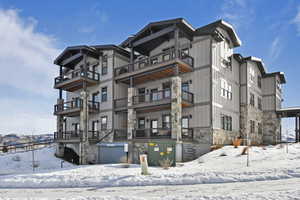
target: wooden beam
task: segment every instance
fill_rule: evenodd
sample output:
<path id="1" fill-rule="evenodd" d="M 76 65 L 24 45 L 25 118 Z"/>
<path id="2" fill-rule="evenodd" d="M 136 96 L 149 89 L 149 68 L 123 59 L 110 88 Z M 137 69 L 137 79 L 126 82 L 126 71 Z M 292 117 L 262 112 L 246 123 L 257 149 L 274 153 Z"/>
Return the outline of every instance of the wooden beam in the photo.
<path id="1" fill-rule="evenodd" d="M 62 61 L 61 65 L 64 66 L 77 59 L 83 55 L 82 53 L 78 53 L 72 56 L 67 59 L 66 59 L 63 61 Z"/>
<path id="2" fill-rule="evenodd" d="M 133 43 L 133 47 L 135 47 L 147 42 L 151 41 L 152 40 L 162 36 L 175 30 L 175 26 L 173 26 L 163 29 L 162 30 L 150 35 L 143 38 L 134 42 Z"/>

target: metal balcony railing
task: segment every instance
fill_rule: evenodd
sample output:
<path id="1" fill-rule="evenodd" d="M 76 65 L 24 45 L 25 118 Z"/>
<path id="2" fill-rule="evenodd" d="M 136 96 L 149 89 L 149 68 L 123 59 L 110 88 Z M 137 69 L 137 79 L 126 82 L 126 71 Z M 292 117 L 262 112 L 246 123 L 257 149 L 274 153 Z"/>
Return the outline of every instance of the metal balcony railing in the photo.
<path id="1" fill-rule="evenodd" d="M 116 108 L 120 108 L 127 107 L 128 103 L 128 97 L 124 97 L 126 98 L 115 99 L 114 102 L 115 109 Z"/>
<path id="2" fill-rule="evenodd" d="M 182 51 L 179 51 L 178 55 L 176 58 L 175 54 L 175 50 L 173 49 L 171 50 L 165 51 L 153 56 L 140 59 L 139 60 L 134 62 L 133 65 L 129 64 L 116 68 L 114 71 L 115 76 L 119 76 L 119 75 L 140 70 L 151 66 L 161 64 L 167 62 L 168 62 L 177 58 L 183 61 L 185 63 L 192 67 L 193 67 L 194 63 L 194 59 L 190 56 Z"/>
<path id="3" fill-rule="evenodd" d="M 65 102 L 62 104 L 56 104 L 54 107 L 54 113 L 56 113 L 56 114 L 60 112 L 69 111 L 73 111 L 75 109 L 82 109 L 83 101 L 78 97 L 76 98 L 75 98 L 70 101 Z M 90 111 L 99 111 L 100 105 L 100 103 L 98 102 L 89 100 L 88 102 L 88 106 Z"/>
<path id="4" fill-rule="evenodd" d="M 115 129 L 114 132 L 114 140 L 118 141 L 122 141 L 127 140 L 127 129 Z"/>
<path id="5" fill-rule="evenodd" d="M 156 139 L 163 138 L 171 138 L 171 129 L 169 128 L 150 128 L 148 129 L 134 129 L 133 133 L 133 137 L 135 138 L 148 139 L 153 139 L 158 138 Z"/>
<path id="6" fill-rule="evenodd" d="M 80 77 L 96 81 L 99 81 L 100 79 L 100 74 L 94 71 L 79 69 L 76 70 L 73 70 L 55 78 L 55 85 L 68 81 L 69 81 L 76 78 Z"/>
<path id="7" fill-rule="evenodd" d="M 190 103 L 194 103 L 194 94 L 190 92 L 183 90 L 182 91 L 182 100 Z"/>
<path id="8" fill-rule="evenodd" d="M 133 105 L 136 105 L 142 103 L 156 102 L 167 99 L 171 99 L 171 90 L 169 89 L 164 89 L 166 90 L 162 90 L 145 94 L 134 96 L 133 97 Z"/>

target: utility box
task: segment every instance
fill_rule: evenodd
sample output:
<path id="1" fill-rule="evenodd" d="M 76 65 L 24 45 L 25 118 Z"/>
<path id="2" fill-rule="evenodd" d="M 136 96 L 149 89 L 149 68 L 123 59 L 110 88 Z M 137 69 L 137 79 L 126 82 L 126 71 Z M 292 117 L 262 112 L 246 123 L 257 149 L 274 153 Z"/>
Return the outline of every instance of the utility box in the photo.
<path id="1" fill-rule="evenodd" d="M 128 155 L 128 144 L 126 143 L 98 143 L 98 163 L 101 164 L 123 163 L 127 163 Z"/>
<path id="2" fill-rule="evenodd" d="M 175 166 L 176 164 L 176 142 L 174 141 L 159 141 L 155 142 L 149 142 L 148 145 L 148 162 L 149 166 L 160 166 L 160 161 L 168 159 L 172 162 L 171 166 Z"/>

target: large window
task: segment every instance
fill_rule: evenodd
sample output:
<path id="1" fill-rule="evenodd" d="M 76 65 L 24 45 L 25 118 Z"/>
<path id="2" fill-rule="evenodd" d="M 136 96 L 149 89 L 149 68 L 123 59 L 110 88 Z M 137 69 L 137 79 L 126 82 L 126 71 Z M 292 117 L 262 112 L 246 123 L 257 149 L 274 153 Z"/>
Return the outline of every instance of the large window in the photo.
<path id="1" fill-rule="evenodd" d="M 107 55 L 104 55 L 102 58 L 102 62 L 101 75 L 106 75 L 108 71 L 108 62 Z"/>
<path id="2" fill-rule="evenodd" d="M 255 106 L 255 97 L 253 93 L 250 93 L 250 104 L 251 106 Z"/>
<path id="3" fill-rule="evenodd" d="M 257 77 L 257 84 L 260 89 L 262 85 L 262 78 L 259 74 Z"/>
<path id="4" fill-rule="evenodd" d="M 258 107 L 259 108 L 257 109 L 262 110 L 262 100 L 259 96 L 257 99 L 258 103 L 257 101 Z"/>
<path id="5" fill-rule="evenodd" d="M 101 116 L 101 130 L 106 130 L 107 128 L 107 116 L 103 116 L 102 118 Z"/>
<path id="6" fill-rule="evenodd" d="M 262 134 L 262 124 L 260 123 L 258 123 L 258 134 Z"/>
<path id="7" fill-rule="evenodd" d="M 163 115 L 162 118 L 162 127 L 165 128 L 169 128 L 167 129 L 171 128 L 171 119 L 170 121 L 171 118 L 169 114 L 165 115 Z"/>
<path id="8" fill-rule="evenodd" d="M 221 79 L 221 96 L 229 100 L 232 100 L 232 88 L 231 84 L 228 83 L 225 79 Z"/>
<path id="9" fill-rule="evenodd" d="M 103 87 L 102 89 L 101 87 L 101 102 L 106 102 L 107 100 L 107 87 Z"/>
<path id="10" fill-rule="evenodd" d="M 251 67 L 250 66 L 249 72 L 249 76 L 250 82 L 254 82 L 255 76 L 255 72 L 253 68 Z"/>
<path id="11" fill-rule="evenodd" d="M 225 115 L 221 115 L 221 121 L 222 129 L 225 130 L 232 131 L 232 117 L 230 116 Z"/>
<path id="12" fill-rule="evenodd" d="M 251 120 L 250 121 L 250 132 L 253 133 L 255 132 L 255 121 Z"/>

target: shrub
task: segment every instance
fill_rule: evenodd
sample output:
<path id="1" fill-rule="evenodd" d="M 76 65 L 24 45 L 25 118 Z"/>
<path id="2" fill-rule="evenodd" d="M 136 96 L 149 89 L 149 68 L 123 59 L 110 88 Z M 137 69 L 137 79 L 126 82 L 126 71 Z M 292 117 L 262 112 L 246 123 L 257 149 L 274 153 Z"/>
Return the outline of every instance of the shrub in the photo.
<path id="1" fill-rule="evenodd" d="M 164 169 L 169 169 L 172 165 L 173 161 L 168 158 L 164 159 L 159 161 L 160 166 Z"/>
<path id="2" fill-rule="evenodd" d="M 235 139 L 234 141 L 233 139 L 233 144 L 234 148 L 236 148 L 241 145 L 242 140 L 240 139 Z"/>

